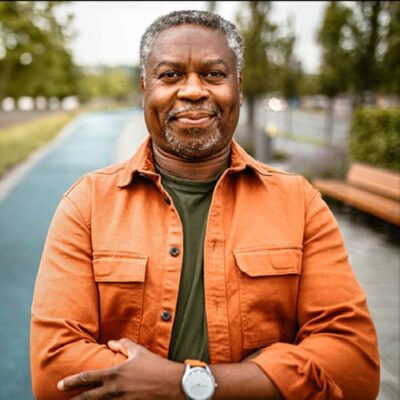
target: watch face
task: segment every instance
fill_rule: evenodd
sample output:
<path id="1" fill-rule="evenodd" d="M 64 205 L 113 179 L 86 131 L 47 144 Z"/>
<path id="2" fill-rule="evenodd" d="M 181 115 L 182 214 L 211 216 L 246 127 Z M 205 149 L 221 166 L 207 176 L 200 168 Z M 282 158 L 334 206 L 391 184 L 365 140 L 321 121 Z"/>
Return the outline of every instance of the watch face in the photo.
<path id="1" fill-rule="evenodd" d="M 186 394 L 190 399 L 197 400 L 205 400 L 210 399 L 214 392 L 215 388 L 215 382 L 213 378 L 204 368 L 198 367 L 194 367 L 189 370 L 182 383 L 184 390 Z"/>

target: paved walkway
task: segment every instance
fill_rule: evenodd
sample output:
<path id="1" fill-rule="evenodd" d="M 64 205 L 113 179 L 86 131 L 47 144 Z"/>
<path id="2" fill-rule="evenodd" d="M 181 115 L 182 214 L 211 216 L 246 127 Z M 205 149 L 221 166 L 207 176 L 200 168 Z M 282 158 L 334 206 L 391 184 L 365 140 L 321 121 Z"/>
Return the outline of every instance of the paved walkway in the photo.
<path id="1" fill-rule="evenodd" d="M 341 228 L 349 254 L 349 258 L 356 276 L 367 295 L 368 304 L 377 330 L 381 360 L 381 381 L 380 400 L 400 400 L 400 296 L 399 292 L 400 286 L 400 242 L 399 231 L 390 233 L 387 226 L 365 216 L 345 209 L 337 209 L 331 206 Z"/>
<path id="2" fill-rule="evenodd" d="M 29 351 L 29 336 L 30 308 L 34 284 L 43 244 L 49 223 L 61 196 L 74 181 L 87 172 L 116 162 L 116 150 L 119 137 L 125 125 L 134 118 L 137 111 L 130 110 L 117 112 L 100 112 L 84 115 L 75 120 L 62 135 L 55 145 L 50 145 L 49 149 L 41 152 L 29 169 L 22 168 L 22 174 L 17 174 L 17 182 L 10 184 L 13 179 L 8 179 L 7 188 L 0 191 L 0 305 L 0 352 L 1 356 L 0 373 L 1 378 L 0 393 L 0 400 L 28 400 L 32 398 L 30 384 Z M 143 133 L 139 131 L 140 141 L 143 137 Z"/>
<path id="3" fill-rule="evenodd" d="M 144 137 L 144 125 L 140 111 L 127 110 L 122 112 L 94 113 L 78 118 L 58 141 L 43 152 L 29 169 L 22 169 L 16 185 L 7 185 L 2 194 L 2 185 L 0 181 L 0 301 L 2 305 L 0 312 L 0 353 L 2 357 L 0 395 L 0 400 L 28 400 L 32 398 L 29 369 L 29 326 L 31 298 L 38 264 L 49 222 L 62 193 L 80 176 L 86 172 L 129 157 Z M 399 382 L 399 304 L 400 251 L 394 239 L 379 227 L 368 224 L 364 219 L 342 211 L 334 210 L 345 239 L 355 273 L 368 296 L 369 304 L 378 332 L 383 368 L 380 400 L 396 400 L 400 397 Z"/>

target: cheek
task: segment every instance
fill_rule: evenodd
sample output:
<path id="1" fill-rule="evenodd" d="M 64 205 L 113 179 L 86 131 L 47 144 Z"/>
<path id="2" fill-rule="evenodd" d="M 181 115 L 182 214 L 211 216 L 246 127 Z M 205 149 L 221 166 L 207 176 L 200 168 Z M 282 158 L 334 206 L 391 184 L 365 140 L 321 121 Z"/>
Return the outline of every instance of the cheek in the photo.
<path id="1" fill-rule="evenodd" d="M 154 89 L 149 91 L 150 95 L 148 95 L 145 101 L 145 112 L 151 115 L 152 118 L 158 120 L 160 123 L 163 122 L 165 114 L 168 112 L 171 107 L 171 101 L 172 95 L 166 92 L 167 91 Z"/>
<path id="2" fill-rule="evenodd" d="M 222 128 L 226 133 L 230 133 L 235 130 L 238 122 L 240 110 L 240 94 L 238 88 L 233 87 L 223 93 L 220 97 L 220 104 L 223 109 Z"/>
<path id="3" fill-rule="evenodd" d="M 228 110 L 236 107 L 240 102 L 240 92 L 237 86 L 235 85 L 228 85 L 230 86 L 226 86 L 215 92 L 216 96 L 219 100 L 220 104 L 226 109 Z"/>
<path id="4" fill-rule="evenodd" d="M 239 112 L 240 108 L 240 98 L 239 91 L 234 89 L 231 89 L 226 91 L 219 97 L 220 101 L 220 104 L 223 109 L 224 113 L 224 119 L 231 119 Z"/>

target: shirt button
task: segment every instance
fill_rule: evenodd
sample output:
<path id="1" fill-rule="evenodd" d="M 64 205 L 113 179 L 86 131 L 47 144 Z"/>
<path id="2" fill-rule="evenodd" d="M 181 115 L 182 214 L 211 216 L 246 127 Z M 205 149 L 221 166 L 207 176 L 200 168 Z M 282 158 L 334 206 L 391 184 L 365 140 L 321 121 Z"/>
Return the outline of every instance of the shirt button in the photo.
<path id="1" fill-rule="evenodd" d="M 171 312 L 167 310 L 163 310 L 161 313 L 161 319 L 164 321 L 170 321 L 172 317 L 172 316 Z"/>
<path id="2" fill-rule="evenodd" d="M 179 248 L 175 247 L 172 247 L 170 250 L 170 255 L 174 257 L 177 257 L 180 253 L 180 252 Z"/>

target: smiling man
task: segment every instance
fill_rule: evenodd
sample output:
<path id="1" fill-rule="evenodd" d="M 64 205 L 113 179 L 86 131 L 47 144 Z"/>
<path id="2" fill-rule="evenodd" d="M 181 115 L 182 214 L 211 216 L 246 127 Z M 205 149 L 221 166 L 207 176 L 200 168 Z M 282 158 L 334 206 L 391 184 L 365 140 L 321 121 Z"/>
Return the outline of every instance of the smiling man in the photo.
<path id="1" fill-rule="evenodd" d="M 302 177 L 277 170 L 254 160 L 232 139 L 238 120 L 242 96 L 242 43 L 235 26 L 212 13 L 181 10 L 159 18 L 146 31 L 141 40 L 141 84 L 144 100 L 144 111 L 149 137 L 130 160 L 86 175 L 66 192 L 52 221 L 40 266 L 32 308 L 31 351 L 33 389 L 37 399 L 240 399 L 375 399 L 379 384 L 379 362 L 375 331 L 369 315 L 364 294 L 353 276 L 336 222 L 318 193 Z"/>

